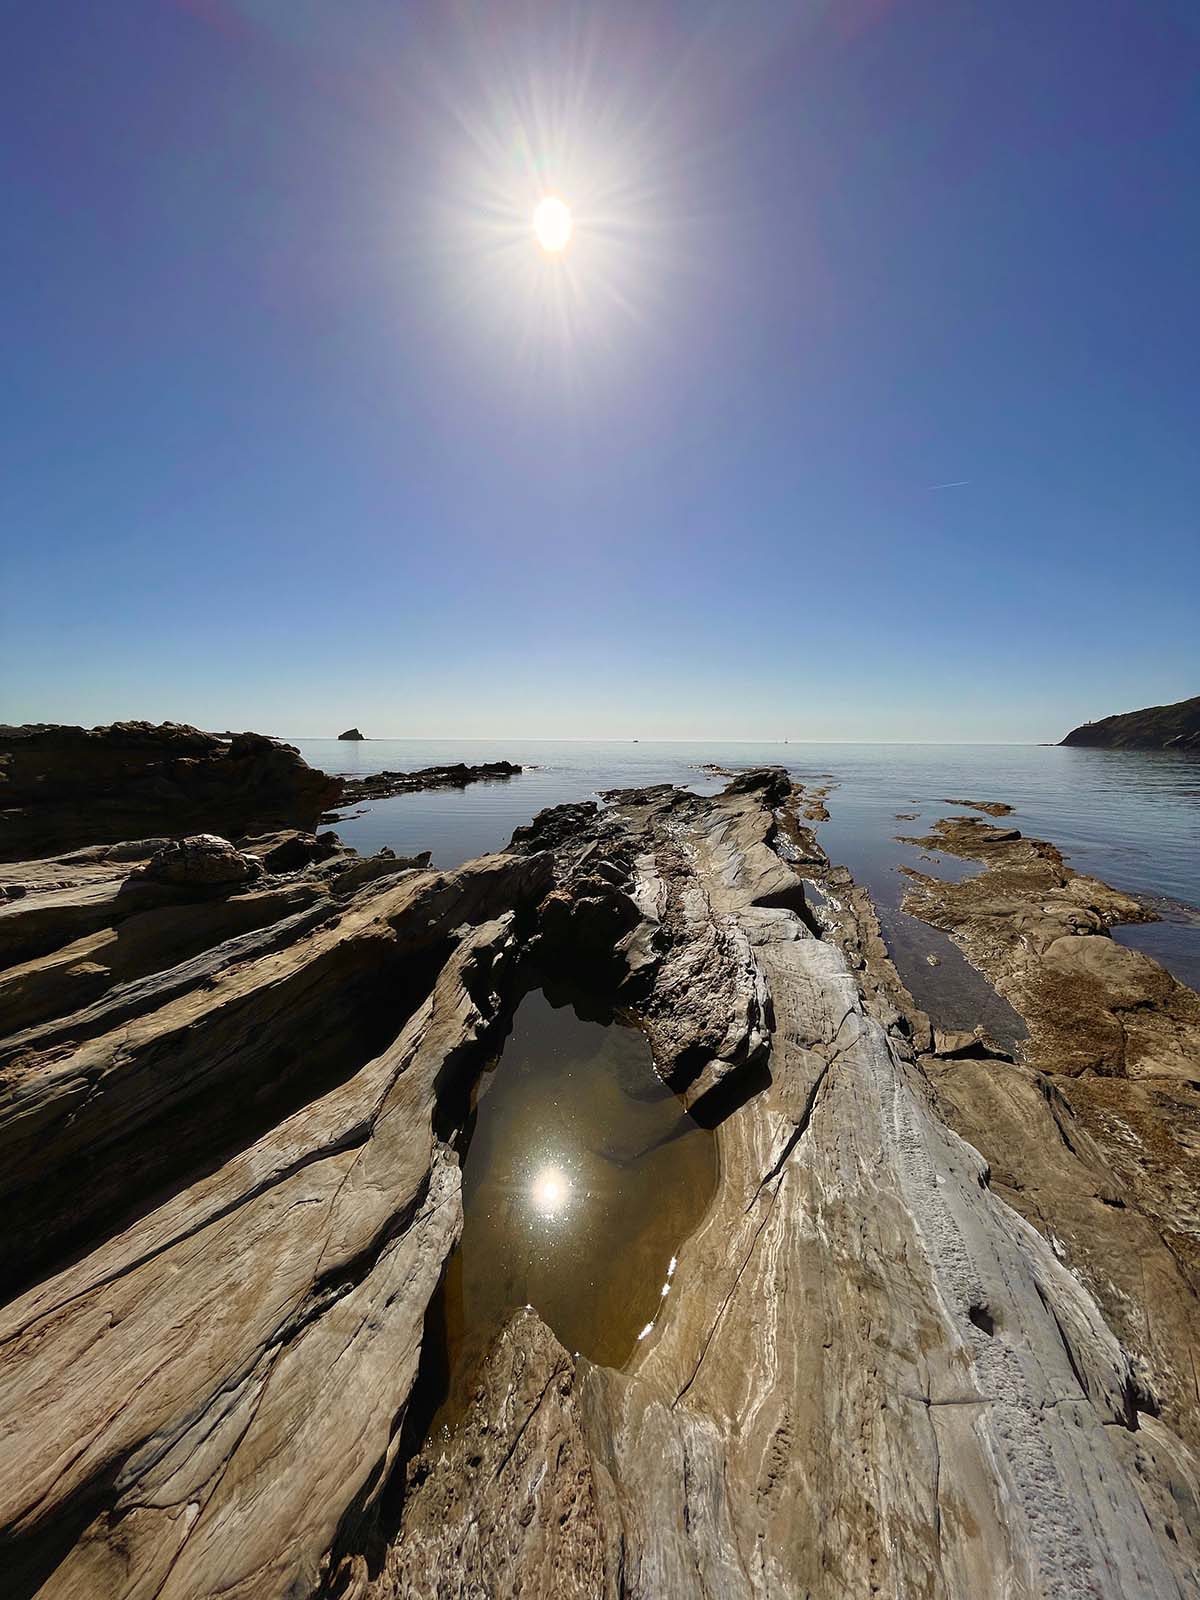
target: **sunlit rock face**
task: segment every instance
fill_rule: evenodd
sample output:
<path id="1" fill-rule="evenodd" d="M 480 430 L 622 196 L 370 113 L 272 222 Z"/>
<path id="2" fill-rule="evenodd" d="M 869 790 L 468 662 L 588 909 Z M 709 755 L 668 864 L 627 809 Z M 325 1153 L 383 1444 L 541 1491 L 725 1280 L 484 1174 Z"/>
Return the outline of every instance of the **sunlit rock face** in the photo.
<path id="1" fill-rule="evenodd" d="M 163 845 L 153 837 L 5 869 L 22 895 L 0 904 L 0 993 L 23 1024 L 0 1039 L 0 1194 L 12 1223 L 0 1239 L 0 1543 L 7 1597 L 374 1597 L 465 1595 L 812 1596 L 1185 1596 L 1200 1568 L 1188 1397 L 1157 1417 L 1138 1350 L 1123 1349 L 1053 1224 L 1058 1168 L 1040 1194 L 1037 1228 L 1004 1202 L 981 1155 L 944 1124 L 927 1071 L 931 1032 L 904 996 L 865 907 L 803 829 L 786 774 L 768 770 L 707 799 L 659 787 L 540 817 L 506 851 L 447 873 L 385 857 L 357 865 L 338 852 L 263 874 L 199 897 L 190 886 L 129 880 Z M 437 1416 L 436 1359 L 452 1349 L 454 1276 L 492 1257 L 504 1288 L 457 1406 Z M 564 1072 L 524 1034 L 531 999 L 574 1036 Z M 798 862 L 830 890 L 819 924 L 807 908 Z M 694 1151 L 708 1155 L 688 1216 L 676 1211 Z M 474 1221 L 496 1207 L 506 1214 L 472 1246 Z M 533 1240 L 524 1295 L 514 1240 Z M 597 1009 L 562 995 L 591 978 Z M 603 1035 L 589 1055 L 575 1025 Z"/>

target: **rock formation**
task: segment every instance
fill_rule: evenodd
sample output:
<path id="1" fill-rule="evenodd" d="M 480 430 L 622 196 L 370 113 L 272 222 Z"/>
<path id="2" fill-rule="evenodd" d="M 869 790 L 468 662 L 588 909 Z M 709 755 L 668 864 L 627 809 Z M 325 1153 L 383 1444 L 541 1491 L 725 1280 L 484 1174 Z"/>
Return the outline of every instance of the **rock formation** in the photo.
<path id="1" fill-rule="evenodd" d="M 1194 1595 L 1197 1564 L 1196 1395 L 1177 1394 L 1159 1417 L 1136 1336 L 1122 1344 L 1103 1314 L 1092 1274 L 994 1190 L 985 1160 L 944 1122 L 928 1023 L 907 1003 L 864 895 L 823 860 L 782 769 L 740 775 L 713 799 L 659 787 L 544 813 L 500 853 L 447 873 L 337 849 L 272 873 L 281 845 L 236 837 L 229 852 L 264 861 L 259 876 L 220 883 L 141 869 L 162 856 L 162 839 L 78 851 L 8 869 L 24 895 L 0 905 L 1 982 L 20 1022 L 0 1043 L 0 1186 L 8 1222 L 0 1247 L 0 1560 L 8 1595 L 173 1600 L 537 1595 L 659 1597 L 1134 1597 Z M 573 1359 L 529 1308 L 496 1331 L 466 1414 L 446 1440 L 425 1440 L 412 1419 L 428 1310 L 461 1224 L 461 1136 L 473 1076 L 493 1058 L 530 965 L 586 977 L 648 1032 L 661 1073 L 718 1135 L 721 1177 L 705 1221 L 685 1243 L 655 1330 L 622 1372 Z M 805 877 L 825 886 L 820 917 L 806 896 Z"/>
<path id="2" fill-rule="evenodd" d="M 1009 804 L 1005 802 L 948 798 L 943 800 L 946 805 L 963 806 L 996 817 L 1010 815 L 1014 808 Z"/>
<path id="3" fill-rule="evenodd" d="M 1181 702 L 1115 715 L 1075 728 L 1062 739 L 1061 745 L 1122 749 L 1155 749 L 1200 750 L 1200 695 Z"/>
<path id="4" fill-rule="evenodd" d="M 293 747 L 257 734 L 240 734 L 228 741 L 185 725 L 127 722 L 89 729 L 51 725 L 0 728 L 0 861 L 11 861 L 90 845 L 160 835 L 177 836 L 211 830 L 230 836 L 275 827 L 312 828 L 341 795 L 341 782 L 308 767 Z"/>
<path id="5" fill-rule="evenodd" d="M 342 805 L 382 799 L 398 795 L 444 788 L 460 789 L 476 782 L 504 779 L 521 774 L 521 765 L 502 760 L 474 765 L 458 763 L 440 767 L 423 768 L 413 772 L 382 771 L 362 777 L 346 778 L 343 782 Z"/>
<path id="6" fill-rule="evenodd" d="M 339 734 L 337 738 L 341 741 L 364 741 L 365 737 L 356 726 Z"/>
<path id="7" fill-rule="evenodd" d="M 904 909 L 947 931 L 1024 1019 L 1030 1031 L 1018 1064 L 965 1059 L 929 1066 L 945 1115 L 990 1161 L 995 1186 L 1056 1245 L 1093 1288 L 1113 1329 L 1133 1352 L 1142 1404 L 1200 1448 L 1196 1346 L 1200 1314 L 1200 1069 L 1200 998 L 1153 961 L 1106 936 L 1110 925 L 1152 918 L 1137 901 L 1090 877 L 1071 872 L 1054 846 L 964 817 L 940 821 L 925 846 L 987 863 L 983 872 L 953 884 L 912 872 Z"/>

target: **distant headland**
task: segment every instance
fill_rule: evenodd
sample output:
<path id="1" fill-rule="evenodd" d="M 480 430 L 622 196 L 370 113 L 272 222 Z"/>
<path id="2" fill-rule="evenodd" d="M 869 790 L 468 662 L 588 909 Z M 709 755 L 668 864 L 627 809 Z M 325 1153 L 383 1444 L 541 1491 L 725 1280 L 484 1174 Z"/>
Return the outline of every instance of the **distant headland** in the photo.
<path id="1" fill-rule="evenodd" d="M 1075 728 L 1061 741 L 1061 745 L 1118 749 L 1153 749 L 1200 750 L 1200 695 L 1177 703 L 1118 714 Z"/>

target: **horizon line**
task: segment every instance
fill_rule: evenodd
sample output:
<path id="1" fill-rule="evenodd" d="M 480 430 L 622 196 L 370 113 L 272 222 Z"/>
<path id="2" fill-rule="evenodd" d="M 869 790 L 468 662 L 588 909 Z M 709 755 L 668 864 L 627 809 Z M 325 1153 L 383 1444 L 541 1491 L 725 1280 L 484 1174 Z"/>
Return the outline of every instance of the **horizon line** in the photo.
<path id="1" fill-rule="evenodd" d="M 293 735 L 276 733 L 277 738 L 353 744 L 375 742 L 482 742 L 497 743 L 512 742 L 652 744 L 657 743 L 785 744 L 962 745 L 1000 745 L 1008 747 L 1059 747 L 1060 741 L 1024 739 L 877 739 L 759 738 L 710 736 L 651 736 L 632 738 L 624 736 L 506 735 L 383 735 L 365 736 L 360 740 L 342 740 L 339 736 L 324 734 Z"/>

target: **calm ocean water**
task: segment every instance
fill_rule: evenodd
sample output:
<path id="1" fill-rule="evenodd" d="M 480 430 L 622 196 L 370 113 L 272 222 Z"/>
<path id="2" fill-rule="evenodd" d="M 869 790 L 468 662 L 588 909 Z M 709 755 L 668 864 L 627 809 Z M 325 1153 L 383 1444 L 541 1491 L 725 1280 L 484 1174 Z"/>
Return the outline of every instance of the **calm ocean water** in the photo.
<path id="1" fill-rule="evenodd" d="M 411 769 L 437 764 L 509 759 L 527 768 L 519 778 L 381 801 L 336 827 L 342 839 L 367 854 L 388 844 L 402 855 L 430 848 L 437 864 L 447 866 L 505 846 L 513 830 L 546 806 L 590 797 L 601 789 L 670 781 L 711 793 L 722 787 L 698 770 L 706 762 L 735 767 L 769 763 L 785 765 L 800 781 L 835 785 L 827 801 L 832 819 L 816 829 L 825 851 L 872 891 L 896 957 L 919 1000 L 946 989 L 950 971 L 933 970 L 923 959 L 932 951 L 950 967 L 954 947 L 899 912 L 903 863 L 949 877 L 963 866 L 945 857 L 934 866 L 894 836 L 921 832 L 957 799 L 1003 800 L 1015 807 L 1012 825 L 1057 844 L 1075 867 L 1152 901 L 1164 917 L 1161 923 L 1116 931 L 1122 942 L 1146 951 L 1195 987 L 1200 983 L 1200 760 L 1182 755 L 1104 751 L 1042 746 L 570 741 L 371 740 L 358 744 L 328 739 L 292 738 L 310 764 L 338 774 Z M 959 1016 L 948 1015 L 941 995 L 944 1020 L 968 1022 L 984 1001 L 966 976 Z M 916 820 L 897 820 L 897 812 L 918 812 Z"/>

